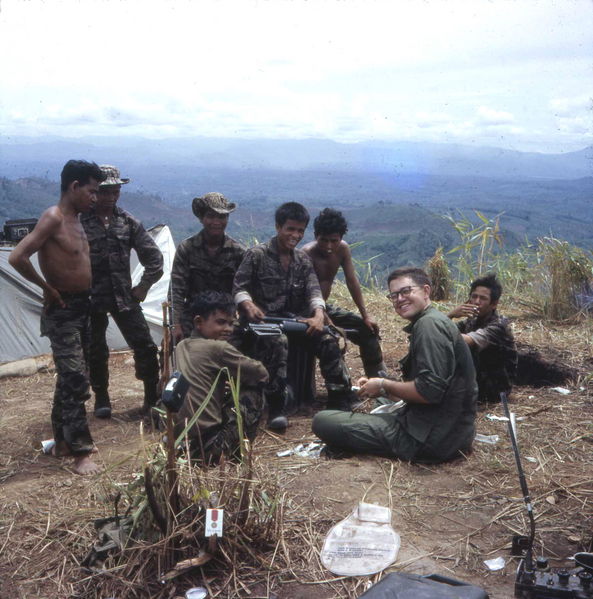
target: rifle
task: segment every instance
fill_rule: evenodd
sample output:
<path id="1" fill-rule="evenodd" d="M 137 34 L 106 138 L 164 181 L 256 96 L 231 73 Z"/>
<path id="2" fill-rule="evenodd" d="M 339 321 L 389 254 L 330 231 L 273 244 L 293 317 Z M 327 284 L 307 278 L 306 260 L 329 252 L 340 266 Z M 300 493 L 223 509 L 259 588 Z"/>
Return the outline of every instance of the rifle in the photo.
<path id="1" fill-rule="evenodd" d="M 170 288 L 170 303 L 163 302 L 164 342 L 165 351 L 164 354 L 164 368 L 163 375 L 164 383 L 161 400 L 163 404 L 167 409 L 168 416 L 167 419 L 169 426 L 170 412 L 179 412 L 183 404 L 189 388 L 189 383 L 182 373 L 177 370 L 176 351 L 174 333 L 174 321 L 172 279 L 171 277 Z M 173 371 L 171 376 L 169 365 L 169 351 L 171 358 L 171 363 Z M 168 435 L 172 437 L 171 430 Z M 169 348 L 169 340 L 171 345 Z"/>
<path id="2" fill-rule="evenodd" d="M 258 336 L 277 336 L 282 334 L 293 335 L 304 335 L 308 328 L 308 324 L 296 318 L 282 317 L 265 317 L 263 323 L 250 323 L 245 326 L 243 330 L 252 332 Z M 323 334 L 329 334 L 336 338 L 340 337 L 340 332 L 334 325 L 326 326 L 323 327 Z M 346 333 L 356 333 L 357 331 L 353 329 L 340 329 Z"/>

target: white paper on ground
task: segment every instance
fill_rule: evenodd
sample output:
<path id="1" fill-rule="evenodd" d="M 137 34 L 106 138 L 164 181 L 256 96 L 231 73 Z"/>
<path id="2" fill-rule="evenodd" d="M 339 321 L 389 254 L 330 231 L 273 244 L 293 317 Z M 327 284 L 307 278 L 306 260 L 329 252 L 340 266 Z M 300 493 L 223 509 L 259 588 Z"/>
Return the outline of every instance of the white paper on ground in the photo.
<path id="1" fill-rule="evenodd" d="M 497 435 L 490 435 L 476 434 L 475 437 L 475 441 L 476 441 L 489 444 L 496 444 L 499 440 L 499 436 Z"/>
<path id="2" fill-rule="evenodd" d="M 500 557 L 484 561 L 485 565 L 492 571 L 496 571 L 504 568 L 506 564 L 504 558 Z"/>
<path id="3" fill-rule="evenodd" d="M 395 562 L 401 543 L 401 539 L 391 526 L 391 513 L 389 508 L 360 502 L 350 515 L 331 529 L 325 540 L 321 553 L 321 560 L 323 565 L 334 574 L 345 576 L 361 576 L 373 574 L 383 570 Z"/>
<path id="4" fill-rule="evenodd" d="M 563 395 L 566 395 L 570 394 L 570 390 L 560 387 L 555 387 L 550 389 L 551 391 L 555 391 Z"/>

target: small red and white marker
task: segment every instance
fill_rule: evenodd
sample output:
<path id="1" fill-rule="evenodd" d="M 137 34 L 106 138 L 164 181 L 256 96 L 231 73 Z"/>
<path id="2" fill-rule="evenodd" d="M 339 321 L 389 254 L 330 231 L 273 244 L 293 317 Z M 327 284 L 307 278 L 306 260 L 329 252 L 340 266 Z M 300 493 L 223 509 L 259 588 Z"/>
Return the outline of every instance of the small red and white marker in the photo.
<path id="1" fill-rule="evenodd" d="M 223 523 L 224 509 L 207 509 L 206 513 L 205 534 L 206 537 L 209 537 L 215 534 L 222 538 L 223 534 Z"/>

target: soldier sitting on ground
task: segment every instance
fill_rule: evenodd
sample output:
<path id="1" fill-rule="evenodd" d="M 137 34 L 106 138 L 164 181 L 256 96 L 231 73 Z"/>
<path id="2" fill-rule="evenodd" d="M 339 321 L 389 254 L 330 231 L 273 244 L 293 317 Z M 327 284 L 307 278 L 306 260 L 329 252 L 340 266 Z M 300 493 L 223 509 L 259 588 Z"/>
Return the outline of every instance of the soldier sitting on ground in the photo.
<path id="1" fill-rule="evenodd" d="M 120 195 L 121 185 L 129 183 L 130 179 L 120 179 L 120 170 L 113 166 L 100 165 L 106 179 L 100 185 L 96 201 L 89 212 L 80 217 L 89 242 L 92 271 L 92 293 L 90 371 L 90 382 L 95 395 L 95 417 L 108 419 L 111 415 L 111 405 L 108 391 L 109 381 L 109 350 L 106 339 L 109 313 L 117 325 L 126 342 L 133 351 L 136 377 L 144 382 L 144 396 L 143 413 L 147 413 L 157 400 L 157 386 L 159 375 L 158 351 L 140 305 L 145 300 L 149 290 L 163 275 L 163 257 L 157 245 L 140 221 L 117 205 Z M 139 284 L 132 287 L 130 261 L 132 248 L 136 251 L 139 261 L 145 268 Z"/>
<path id="2" fill-rule="evenodd" d="M 343 238 L 347 230 L 347 222 L 341 212 L 330 208 L 325 208 L 314 221 L 315 241 L 305 245 L 302 250 L 312 259 L 324 299 L 327 303 L 335 277 L 341 266 L 349 292 L 360 313 L 360 316 L 330 304 L 325 305 L 328 323 L 346 329 L 355 329 L 356 333 L 348 333 L 347 339 L 359 346 L 365 374 L 368 378 L 379 376 L 379 371 L 386 371 L 379 339 L 379 328 L 375 319 L 367 313 L 361 289 L 356 274 L 349 247 Z"/>
<path id="3" fill-rule="evenodd" d="M 332 335 L 323 332 L 325 317 L 325 303 L 313 265 L 308 256 L 296 247 L 303 237 L 310 218 L 305 207 L 295 202 L 289 202 L 280 206 L 275 213 L 275 223 L 277 235 L 268 242 L 249 249 L 235 276 L 233 294 L 240 313 L 251 322 L 262 322 L 265 316 L 285 316 L 289 314 L 296 315 L 309 325 L 302 344 L 317 356 L 328 392 L 328 405 L 337 409 L 350 410 L 353 404 L 360 403 L 352 391 L 350 377 L 337 341 Z M 249 338 L 245 342 L 246 353 L 262 361 L 271 376 L 265 392 L 269 408 L 268 427 L 273 428 L 285 428 L 288 423 L 285 412 L 287 378 L 288 338 L 284 334 L 273 337 L 256 337 L 251 339 L 251 346 L 247 349 Z"/>
<path id="4" fill-rule="evenodd" d="M 383 455 L 408 461 L 446 461 L 469 449 L 474 439 L 477 407 L 477 388 L 474 367 L 469 349 L 457 328 L 445 315 L 430 305 L 431 280 L 421 268 L 397 268 L 388 276 L 389 296 L 397 314 L 410 322 L 403 330 L 409 337 L 409 353 L 401 361 L 403 382 L 383 378 L 359 379 L 359 396 L 365 399 L 385 398 L 395 402 L 402 399 L 404 406 L 394 413 L 369 414 L 336 412 L 329 410 L 319 412 L 313 419 L 312 429 L 332 450 Z"/>
<path id="5" fill-rule="evenodd" d="M 502 292 L 502 286 L 493 273 L 477 279 L 471 284 L 470 299 L 447 314 L 449 318 L 469 317 L 456 324 L 471 350 L 476 368 L 479 391 L 478 402 L 500 402 L 500 392 L 509 394 L 512 389 L 512 381 L 517 372 L 518 357 L 516 345 L 509 320 L 498 314 L 497 308 Z"/>
<path id="6" fill-rule="evenodd" d="M 234 301 L 230 295 L 209 291 L 198 294 L 190 309 L 196 326 L 190 337 L 180 342 L 176 349 L 177 363 L 180 371 L 189 382 L 190 387 L 181 410 L 175 415 L 176 435 L 180 434 L 207 396 L 222 369 L 227 369 L 221 376 L 206 407 L 188 433 L 192 458 L 202 460 L 202 451 L 206 462 L 217 463 L 223 454 L 230 458 L 238 450 L 240 439 L 234 400 L 224 385 L 229 374 L 235 382 L 240 381 L 239 400 L 244 435 L 251 441 L 255 438 L 264 407 L 263 386 L 268 380 L 268 373 L 262 364 L 245 356 L 228 343 L 236 316 Z"/>

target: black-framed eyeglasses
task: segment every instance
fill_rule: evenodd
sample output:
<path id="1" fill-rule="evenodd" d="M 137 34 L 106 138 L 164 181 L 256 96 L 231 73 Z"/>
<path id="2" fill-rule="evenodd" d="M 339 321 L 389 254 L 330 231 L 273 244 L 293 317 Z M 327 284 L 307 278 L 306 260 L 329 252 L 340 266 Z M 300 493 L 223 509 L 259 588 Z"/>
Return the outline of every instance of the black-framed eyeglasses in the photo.
<path id="1" fill-rule="evenodd" d="M 388 299 L 395 303 L 400 297 L 403 299 L 407 298 L 411 295 L 412 289 L 418 288 L 422 288 L 422 286 L 410 286 L 402 288 L 398 291 L 391 293 L 387 294 Z"/>

